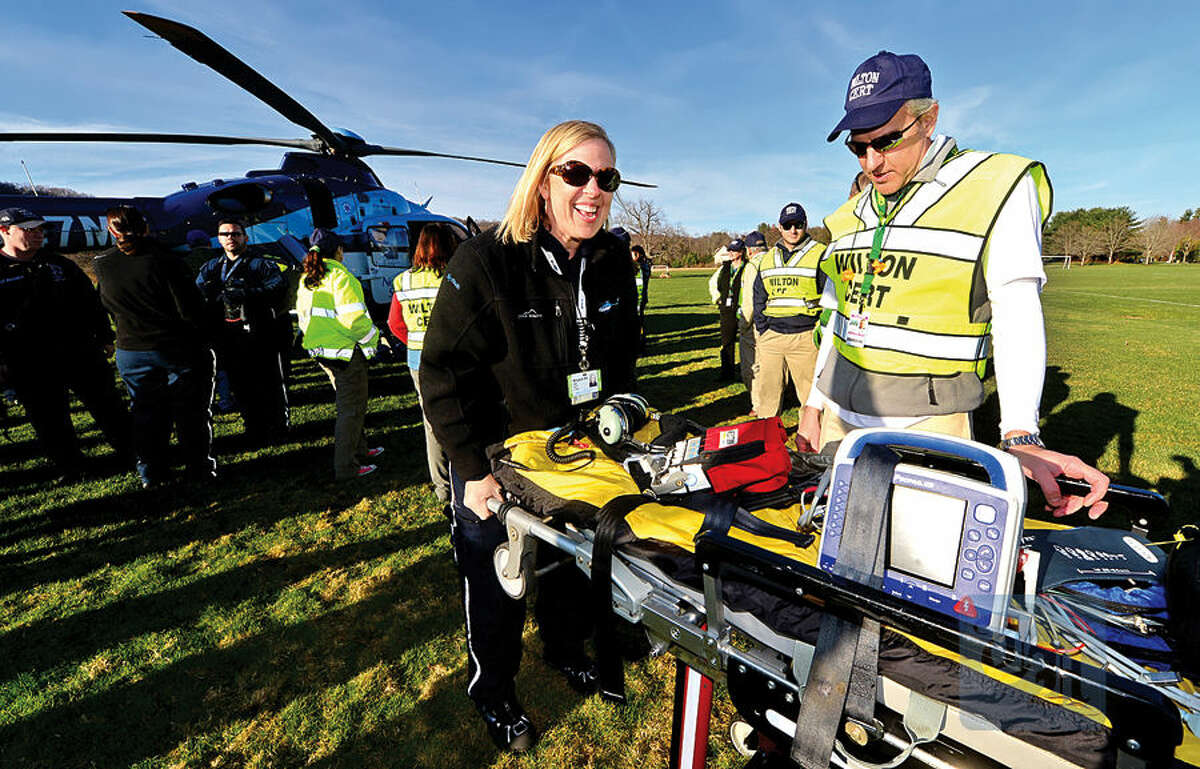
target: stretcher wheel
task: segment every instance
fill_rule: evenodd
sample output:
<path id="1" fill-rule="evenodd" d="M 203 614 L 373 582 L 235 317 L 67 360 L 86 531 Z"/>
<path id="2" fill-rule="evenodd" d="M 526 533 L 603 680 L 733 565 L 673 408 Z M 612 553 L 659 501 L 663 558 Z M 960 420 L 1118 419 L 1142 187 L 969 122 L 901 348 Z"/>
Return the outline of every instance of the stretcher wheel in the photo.
<path id="1" fill-rule="evenodd" d="M 506 543 L 498 546 L 494 552 L 493 560 L 497 578 L 503 590 L 511 597 L 515 599 L 520 599 L 524 597 L 526 588 L 526 580 L 523 571 L 514 579 L 509 579 L 504 576 L 504 570 L 509 560 L 510 554 L 510 546 Z"/>

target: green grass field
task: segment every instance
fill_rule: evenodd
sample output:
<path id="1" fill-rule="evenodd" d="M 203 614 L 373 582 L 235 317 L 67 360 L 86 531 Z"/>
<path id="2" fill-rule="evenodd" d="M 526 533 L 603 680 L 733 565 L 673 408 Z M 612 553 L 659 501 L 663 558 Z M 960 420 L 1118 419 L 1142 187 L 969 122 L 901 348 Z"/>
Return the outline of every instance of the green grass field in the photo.
<path id="1" fill-rule="evenodd" d="M 496 753 L 465 696 L 465 664 L 458 587 L 443 518 L 423 478 L 423 435 L 411 380 L 402 366 L 386 363 L 372 368 L 369 432 L 386 449 L 381 472 L 350 487 L 331 483 L 332 395 L 316 366 L 302 362 L 293 385 L 295 435 L 287 445 L 246 454 L 228 448 L 241 427 L 236 417 L 220 417 L 216 429 L 224 476 L 218 489 L 203 492 L 177 488 L 143 494 L 130 473 L 119 475 L 85 413 L 75 417 L 99 477 L 71 485 L 53 485 L 51 471 L 35 454 L 28 426 L 9 426 L 0 451 L 0 767 L 77 767 L 652 767 L 666 764 L 673 665 L 666 657 L 629 666 L 630 705 L 617 709 L 592 698 L 583 702 L 539 662 L 540 645 L 531 626 L 518 690 L 545 736 L 536 751 L 522 759 Z M 1200 347 L 1200 267 L 1126 265 L 1051 271 L 1044 299 L 1049 329 L 1050 361 L 1043 407 L 1044 433 L 1052 446 L 1079 454 L 1125 482 L 1158 488 L 1174 503 L 1176 522 L 1195 520 L 1200 498 L 1200 402 L 1195 350 Z M 658 408 L 685 412 L 705 424 L 736 419 L 750 408 L 742 386 L 716 386 L 716 314 L 707 304 L 705 274 L 652 281 L 651 344 L 640 368 L 643 391 Z M 724 734 L 733 712 L 721 696 L 710 742 L 711 767 L 740 765 Z M 978 416 L 981 439 L 995 438 L 993 397 Z"/>

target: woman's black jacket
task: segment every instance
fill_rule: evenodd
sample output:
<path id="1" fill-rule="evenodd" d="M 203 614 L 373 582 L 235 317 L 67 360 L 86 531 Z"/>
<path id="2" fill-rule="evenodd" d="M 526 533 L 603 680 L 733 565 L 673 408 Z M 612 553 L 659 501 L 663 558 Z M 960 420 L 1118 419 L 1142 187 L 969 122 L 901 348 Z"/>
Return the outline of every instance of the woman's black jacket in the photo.
<path id="1" fill-rule="evenodd" d="M 577 283 L 556 273 L 543 246 L 561 249 L 543 230 L 532 243 L 502 244 L 494 228 L 462 244 L 451 259 L 434 304 L 422 350 L 419 377 L 424 410 L 456 473 L 465 480 L 476 480 L 490 473 L 486 447 L 518 432 L 560 426 L 576 418 L 583 406 L 571 406 L 567 389 L 567 375 L 580 370 L 579 334 L 576 321 Z M 574 261 L 586 260 L 582 278 L 590 330 L 589 367 L 601 370 L 601 397 L 634 389 L 638 332 L 636 293 L 627 245 L 604 230 L 579 246 Z"/>

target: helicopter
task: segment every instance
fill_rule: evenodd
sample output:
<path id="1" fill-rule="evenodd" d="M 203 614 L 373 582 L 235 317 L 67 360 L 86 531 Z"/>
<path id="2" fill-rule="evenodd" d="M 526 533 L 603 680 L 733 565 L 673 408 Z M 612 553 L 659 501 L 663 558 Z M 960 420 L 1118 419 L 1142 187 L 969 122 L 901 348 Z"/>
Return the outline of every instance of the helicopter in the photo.
<path id="1" fill-rule="evenodd" d="M 525 163 L 372 144 L 350 130 L 331 128 L 276 85 L 198 29 L 170 19 L 133 11 L 122 11 L 124 15 L 261 100 L 291 122 L 311 132 L 311 139 L 296 139 L 164 133 L 103 132 L 0 132 L 0 142 L 121 142 L 220 145 L 263 145 L 289 148 L 277 169 L 251 170 L 241 178 L 182 183 L 181 190 L 164 197 L 103 198 L 0 195 L 0 209 L 20 205 L 46 219 L 46 246 L 65 253 L 106 248 L 111 245 L 104 212 L 116 205 L 134 205 L 146 216 L 156 237 L 171 248 L 187 249 L 203 238 L 209 247 L 216 247 L 216 222 L 225 215 L 244 219 L 249 241 L 274 260 L 295 264 L 305 256 L 302 240 L 317 226 L 336 231 L 346 243 L 344 264 L 360 279 L 374 315 L 385 312 L 391 297 L 393 278 L 411 265 L 409 250 L 425 223 L 447 223 L 460 241 L 480 231 L 468 216 L 466 223 L 429 211 L 428 204 L 412 201 L 386 187 L 362 158 L 370 156 L 435 157 L 524 168 Z M 647 188 L 655 185 L 622 180 L 623 184 Z"/>

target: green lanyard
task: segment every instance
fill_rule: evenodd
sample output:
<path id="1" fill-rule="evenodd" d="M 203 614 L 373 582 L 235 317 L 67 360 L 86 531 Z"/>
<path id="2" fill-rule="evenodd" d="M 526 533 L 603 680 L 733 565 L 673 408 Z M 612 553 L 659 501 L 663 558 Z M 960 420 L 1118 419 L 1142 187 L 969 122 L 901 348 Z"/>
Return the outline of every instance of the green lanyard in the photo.
<path id="1" fill-rule="evenodd" d="M 873 235 L 873 242 L 860 291 L 859 314 L 863 313 L 867 302 L 871 294 L 874 275 L 878 268 L 884 234 L 887 225 L 899 210 L 900 206 L 895 206 L 890 214 L 886 213 L 886 199 L 876 191 L 872 190 L 871 194 L 873 206 L 878 216 L 878 222 Z"/>

